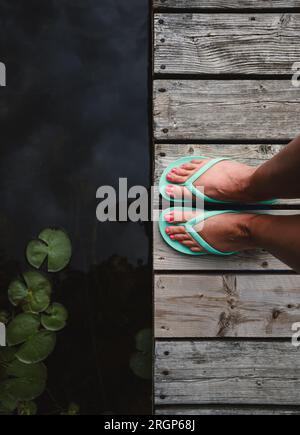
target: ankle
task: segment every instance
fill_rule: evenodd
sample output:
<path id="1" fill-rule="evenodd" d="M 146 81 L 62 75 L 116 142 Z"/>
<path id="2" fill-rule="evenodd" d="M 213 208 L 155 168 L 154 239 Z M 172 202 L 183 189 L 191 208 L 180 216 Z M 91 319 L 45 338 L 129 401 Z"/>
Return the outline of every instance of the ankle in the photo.
<path id="1" fill-rule="evenodd" d="M 249 167 L 249 169 L 245 174 L 244 178 L 241 183 L 241 193 L 246 202 L 256 202 L 258 199 L 254 189 L 254 177 L 257 170 L 257 168 L 255 167 Z"/>
<path id="2" fill-rule="evenodd" d="M 245 249 L 254 249 L 257 247 L 255 235 L 255 228 L 258 215 L 256 214 L 246 214 L 242 215 L 239 224 L 239 228 L 241 240 L 245 247 Z"/>
<path id="3" fill-rule="evenodd" d="M 259 243 L 258 236 L 259 231 L 258 230 L 263 223 L 264 223 L 263 218 L 264 220 L 265 215 L 257 213 L 256 214 L 252 213 L 253 214 L 248 214 L 248 215 L 245 222 L 245 229 L 249 243 L 255 248 L 259 247 Z"/>

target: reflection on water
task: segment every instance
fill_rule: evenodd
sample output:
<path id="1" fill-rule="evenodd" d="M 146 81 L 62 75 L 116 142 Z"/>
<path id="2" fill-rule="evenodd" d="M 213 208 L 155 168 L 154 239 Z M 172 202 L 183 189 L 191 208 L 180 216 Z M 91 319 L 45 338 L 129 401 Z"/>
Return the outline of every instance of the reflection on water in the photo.
<path id="1" fill-rule="evenodd" d="M 55 278 L 56 298 L 68 308 L 70 315 L 68 327 L 59 337 L 57 348 L 49 360 L 49 390 L 39 401 L 39 413 L 55 413 L 74 401 L 79 404 L 83 413 L 149 413 L 151 408 L 151 384 L 134 376 L 129 367 L 130 356 L 135 350 L 134 336 L 139 330 L 151 326 L 151 274 L 149 262 L 149 229 L 145 224 L 122 223 L 101 224 L 96 221 L 96 189 L 102 185 L 118 186 L 119 177 L 127 177 L 129 187 L 136 184 L 148 186 L 150 177 L 147 94 L 148 47 L 148 0 L 46 0 L 0 0 L 0 61 L 5 62 L 7 69 L 7 88 L 0 88 L 0 122 L 1 144 L 0 175 L 0 308 L 6 305 L 6 291 L 9 281 L 24 269 L 24 247 L 41 229 L 52 226 L 65 228 L 71 237 L 74 251 L 71 266 Z"/>

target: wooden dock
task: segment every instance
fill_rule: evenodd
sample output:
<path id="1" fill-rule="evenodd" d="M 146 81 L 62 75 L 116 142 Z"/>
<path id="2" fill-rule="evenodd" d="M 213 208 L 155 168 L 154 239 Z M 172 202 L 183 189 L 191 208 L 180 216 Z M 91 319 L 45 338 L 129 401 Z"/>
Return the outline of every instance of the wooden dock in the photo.
<path id="1" fill-rule="evenodd" d="M 258 165 L 275 154 L 300 132 L 300 88 L 294 87 L 291 80 L 293 63 L 300 62 L 300 0 L 153 0 L 154 19 L 153 84 L 154 155 L 155 160 L 154 181 L 156 185 L 164 168 L 176 158 L 189 155 L 224 156 L 253 165 Z M 190 414 L 194 415 L 219 414 L 300 414 L 300 349 L 291 345 L 292 324 L 300 321 L 300 278 L 285 265 L 265 251 L 247 252 L 228 258 L 203 257 L 199 259 L 178 254 L 163 243 L 154 222 L 155 323 L 156 348 L 155 369 L 155 406 L 157 414 Z M 300 200 L 285 201 L 275 207 L 274 213 L 300 213 Z M 159 207 L 158 198 L 155 198 L 155 210 Z"/>

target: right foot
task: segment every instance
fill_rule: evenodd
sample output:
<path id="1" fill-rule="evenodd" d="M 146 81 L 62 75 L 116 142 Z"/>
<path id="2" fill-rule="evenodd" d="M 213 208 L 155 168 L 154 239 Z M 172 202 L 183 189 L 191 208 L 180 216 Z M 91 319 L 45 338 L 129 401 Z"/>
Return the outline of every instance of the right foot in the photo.
<path id="1" fill-rule="evenodd" d="M 248 191 L 250 180 L 257 168 L 233 161 L 225 160 L 215 165 L 202 175 L 194 182 L 194 186 L 204 191 L 205 195 L 209 197 L 220 201 L 243 202 L 255 202 L 255 198 L 251 198 Z M 193 199 L 191 192 L 187 188 L 176 184 L 185 182 L 204 165 L 210 161 L 197 159 L 182 165 L 177 168 L 172 169 L 167 176 L 167 180 L 174 184 L 166 186 L 166 192 L 171 198 L 178 199 Z"/>
<path id="2" fill-rule="evenodd" d="M 228 214 L 216 215 L 197 225 L 194 228 L 206 242 L 216 249 L 222 252 L 230 252 L 250 249 L 254 249 L 255 245 L 252 239 L 250 229 L 250 224 L 255 214 L 240 213 L 242 214 Z M 199 215 L 200 211 L 173 211 L 164 217 L 167 223 L 174 223 L 174 226 L 168 226 L 165 233 L 173 240 L 177 241 L 187 247 L 193 252 L 203 252 L 204 250 L 192 237 L 181 223 L 185 223 L 191 219 Z"/>

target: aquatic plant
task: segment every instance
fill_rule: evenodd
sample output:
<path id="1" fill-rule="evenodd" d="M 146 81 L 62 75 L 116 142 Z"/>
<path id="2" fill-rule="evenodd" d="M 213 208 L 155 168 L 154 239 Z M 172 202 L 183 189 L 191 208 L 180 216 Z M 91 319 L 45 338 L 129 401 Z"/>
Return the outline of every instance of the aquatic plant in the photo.
<path id="1" fill-rule="evenodd" d="M 134 374 L 139 377 L 143 379 L 148 380 L 152 379 L 152 345 L 153 347 L 152 330 L 150 329 L 143 329 L 136 334 L 135 340 L 137 352 L 132 355 L 130 361 L 130 367 Z"/>
<path id="2" fill-rule="evenodd" d="M 56 333 L 65 327 L 68 317 L 68 312 L 63 305 L 51 301 L 52 291 L 52 284 L 46 275 L 36 270 L 29 270 L 12 281 L 8 289 L 8 298 L 13 307 L 12 314 L 0 311 L 0 320 L 7 325 L 7 347 L 0 349 L 0 414 L 33 415 L 37 413 L 37 407 L 34 400 L 43 394 L 46 388 L 47 378 L 47 369 L 44 362 L 54 350 L 56 343 Z M 30 265 L 38 269 L 42 266 L 47 258 L 47 270 L 52 273 L 57 272 L 65 268 L 71 259 L 72 251 L 71 243 L 67 234 L 63 230 L 46 229 L 40 233 L 38 239 L 30 242 L 27 247 L 26 256 Z M 78 411 L 72 406 L 67 414 L 72 415 Z"/>

